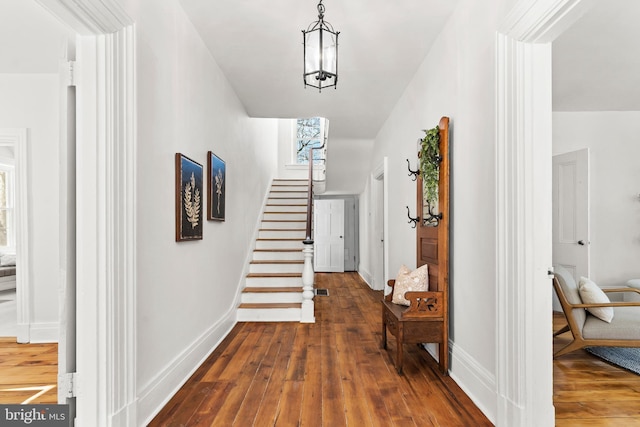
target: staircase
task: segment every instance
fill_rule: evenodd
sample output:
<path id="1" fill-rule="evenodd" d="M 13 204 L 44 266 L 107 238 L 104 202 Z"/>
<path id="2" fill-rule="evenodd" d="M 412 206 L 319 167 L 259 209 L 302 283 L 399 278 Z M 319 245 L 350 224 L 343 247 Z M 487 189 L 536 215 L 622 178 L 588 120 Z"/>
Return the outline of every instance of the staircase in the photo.
<path id="1" fill-rule="evenodd" d="M 275 179 L 272 184 L 265 208 L 261 225 L 256 243 L 238 310 L 238 322 L 263 321 L 300 321 L 302 301 L 303 241 L 306 235 L 307 195 L 307 180 L 283 180 Z"/>

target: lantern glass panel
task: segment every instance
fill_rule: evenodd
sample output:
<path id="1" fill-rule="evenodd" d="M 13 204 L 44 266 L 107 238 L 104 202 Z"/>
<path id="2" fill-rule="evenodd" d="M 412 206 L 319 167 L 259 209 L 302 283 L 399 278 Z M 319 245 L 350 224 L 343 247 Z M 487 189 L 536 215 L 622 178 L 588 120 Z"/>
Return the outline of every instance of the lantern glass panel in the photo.
<path id="1" fill-rule="evenodd" d="M 335 35 L 329 32 L 325 31 L 323 35 L 323 70 L 334 75 L 335 75 L 337 71 L 336 62 L 336 39 Z"/>
<path id="2" fill-rule="evenodd" d="M 319 32 L 317 29 L 306 34 L 305 53 L 305 73 L 318 72 L 320 69 L 319 57 L 320 59 L 319 51 L 319 47 L 320 43 L 319 38 Z"/>

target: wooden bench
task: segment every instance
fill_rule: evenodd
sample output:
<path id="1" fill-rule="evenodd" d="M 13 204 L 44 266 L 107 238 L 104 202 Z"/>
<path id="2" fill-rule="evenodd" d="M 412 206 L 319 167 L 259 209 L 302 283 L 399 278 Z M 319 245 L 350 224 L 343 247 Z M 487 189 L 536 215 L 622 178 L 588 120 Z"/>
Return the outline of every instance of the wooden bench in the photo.
<path id="1" fill-rule="evenodd" d="M 398 373 L 402 374 L 403 362 L 403 344 L 440 343 L 439 362 L 441 371 L 446 375 L 448 371 L 448 345 L 442 345 L 446 330 L 445 323 L 446 302 L 443 292 L 407 292 L 404 297 L 412 303 L 408 307 L 393 303 L 392 299 L 395 280 L 389 280 L 387 284 L 391 287 L 391 291 L 382 302 L 382 348 L 387 349 L 387 328 L 396 339 L 396 350 L 395 365 Z"/>

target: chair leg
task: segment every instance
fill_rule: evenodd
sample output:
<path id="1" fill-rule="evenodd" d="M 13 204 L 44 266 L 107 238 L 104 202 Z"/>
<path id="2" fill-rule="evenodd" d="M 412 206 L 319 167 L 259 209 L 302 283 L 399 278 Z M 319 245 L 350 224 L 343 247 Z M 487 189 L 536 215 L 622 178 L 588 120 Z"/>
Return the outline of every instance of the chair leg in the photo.
<path id="1" fill-rule="evenodd" d="M 553 334 L 554 337 L 564 333 L 570 331 L 570 329 L 569 325 L 565 325 L 564 327 Z"/>
<path id="2" fill-rule="evenodd" d="M 579 341 L 575 340 L 570 343 L 561 349 L 556 352 L 553 357 L 554 359 L 558 357 L 571 352 L 582 348 L 585 346 L 583 341 Z"/>

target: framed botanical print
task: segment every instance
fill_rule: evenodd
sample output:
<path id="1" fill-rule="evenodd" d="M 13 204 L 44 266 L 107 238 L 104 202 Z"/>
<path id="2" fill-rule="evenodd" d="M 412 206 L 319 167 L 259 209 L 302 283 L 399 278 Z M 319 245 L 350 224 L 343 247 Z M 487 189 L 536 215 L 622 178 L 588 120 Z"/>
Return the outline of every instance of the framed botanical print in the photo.
<path id="1" fill-rule="evenodd" d="M 209 192 L 208 192 L 207 217 L 210 220 L 225 221 L 225 197 L 226 175 L 226 166 L 224 161 L 212 152 L 208 151 L 208 160 L 207 179 Z"/>
<path id="2" fill-rule="evenodd" d="M 203 166 L 180 153 L 175 153 L 175 168 L 176 186 L 175 190 L 176 202 L 175 210 L 176 226 L 176 241 L 194 240 L 198 240 L 203 238 Z"/>

